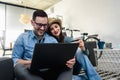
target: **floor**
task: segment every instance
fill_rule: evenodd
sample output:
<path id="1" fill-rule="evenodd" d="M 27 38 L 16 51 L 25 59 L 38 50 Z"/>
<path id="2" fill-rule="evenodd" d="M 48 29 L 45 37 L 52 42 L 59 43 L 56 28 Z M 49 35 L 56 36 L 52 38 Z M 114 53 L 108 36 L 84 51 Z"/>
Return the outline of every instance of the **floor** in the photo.
<path id="1" fill-rule="evenodd" d="M 103 80 L 120 80 L 120 49 L 104 49 L 106 50 L 102 50 L 102 56 L 96 61 L 98 61 L 97 72 L 99 73 Z M 96 52 L 99 54 L 100 52 L 100 50 Z"/>

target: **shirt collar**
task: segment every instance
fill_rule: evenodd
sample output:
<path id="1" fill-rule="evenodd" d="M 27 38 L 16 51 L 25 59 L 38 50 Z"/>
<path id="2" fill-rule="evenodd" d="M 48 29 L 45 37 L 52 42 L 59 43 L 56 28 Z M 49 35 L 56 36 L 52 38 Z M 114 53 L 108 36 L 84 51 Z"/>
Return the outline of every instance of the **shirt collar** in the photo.
<path id="1" fill-rule="evenodd" d="M 36 38 L 37 40 L 37 37 L 34 32 L 33 30 L 31 31 L 32 37 L 32 38 Z M 42 39 L 46 38 L 44 37 L 47 36 L 47 33 L 45 32 Z"/>

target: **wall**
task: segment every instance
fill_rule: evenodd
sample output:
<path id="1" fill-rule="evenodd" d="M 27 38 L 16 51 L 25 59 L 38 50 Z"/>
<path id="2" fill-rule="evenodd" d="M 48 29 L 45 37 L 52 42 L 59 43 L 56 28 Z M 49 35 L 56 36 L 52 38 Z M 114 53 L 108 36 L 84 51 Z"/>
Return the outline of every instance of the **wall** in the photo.
<path id="1" fill-rule="evenodd" d="M 120 24 L 119 20 L 120 22 L 120 0 L 63 0 L 59 2 L 59 3 L 49 9 L 53 8 L 55 9 L 52 9 L 52 13 L 56 14 L 57 15 L 62 15 L 63 17 L 63 26 L 67 28 L 78 29 L 82 32 L 78 33 L 78 32 L 75 33 L 75 37 L 80 36 L 80 33 L 84 32 L 89 32 L 87 33 L 92 34 L 96 33 L 99 34 L 99 37 L 106 42 L 112 42 L 113 46 L 114 47 L 118 47 L 119 44 L 120 46 L 120 36 L 119 38 L 120 33 L 119 28 Z M 25 10 L 22 8 L 10 6 L 7 7 L 7 12 L 6 17 L 7 15 L 6 26 L 5 23 L 5 5 L 1 4 L 0 5 L 0 23 L 1 21 L 0 27 L 0 31 L 1 29 L 5 30 L 4 29 L 3 25 L 4 26 L 6 27 L 6 37 L 8 41 L 5 41 L 9 44 L 11 42 L 15 41 L 15 40 L 20 33 L 23 32 L 24 27 L 26 27 L 27 26 L 23 24 L 19 21 L 20 15 L 25 12 L 29 13 L 31 15 L 33 11 L 27 9 Z M 32 27 L 31 26 L 31 25 L 26 25 L 28 26 Z M 1 33 L 0 35 L 1 37 Z"/>
<path id="2" fill-rule="evenodd" d="M 0 18 L 1 16 L 0 20 L 1 24 L 0 25 L 0 30 L 1 34 L 0 37 L 2 37 L 2 31 L 3 31 L 6 33 L 4 34 L 3 35 L 5 39 L 5 45 L 6 47 L 10 47 L 10 44 L 11 42 L 14 43 L 17 37 L 23 32 L 24 32 L 24 30 L 26 27 L 31 29 L 31 27 L 30 23 L 28 24 L 22 24 L 20 21 L 21 14 L 26 13 L 30 15 L 30 18 L 33 12 L 33 10 L 28 9 L 19 7 L 13 6 L 8 5 L 0 4 Z"/>
<path id="3" fill-rule="evenodd" d="M 54 6 L 54 14 L 61 15 L 63 16 L 63 26 L 74 29 L 78 29 L 82 32 L 89 32 L 87 33 L 92 34 L 96 33 L 99 34 L 99 37 L 106 42 L 111 42 L 113 44 L 113 48 L 119 47 L 117 46 L 120 45 L 120 36 L 119 38 L 120 33 L 119 29 L 120 23 L 120 0 L 62 0 L 62 1 Z"/>

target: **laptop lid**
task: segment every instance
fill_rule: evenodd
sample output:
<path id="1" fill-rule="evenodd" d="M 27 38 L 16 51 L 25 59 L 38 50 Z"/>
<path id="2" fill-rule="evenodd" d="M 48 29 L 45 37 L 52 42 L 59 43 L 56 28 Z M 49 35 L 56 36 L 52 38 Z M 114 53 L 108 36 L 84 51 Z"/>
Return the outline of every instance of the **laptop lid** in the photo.
<path id="1" fill-rule="evenodd" d="M 64 64 L 66 64 L 66 60 L 67 62 L 68 60 L 73 58 L 75 54 L 79 44 L 77 43 L 36 43 L 34 49 L 33 56 L 30 68 L 30 71 L 34 72 L 35 71 L 40 71 L 45 69 L 56 68 L 63 68 L 68 67 Z"/>

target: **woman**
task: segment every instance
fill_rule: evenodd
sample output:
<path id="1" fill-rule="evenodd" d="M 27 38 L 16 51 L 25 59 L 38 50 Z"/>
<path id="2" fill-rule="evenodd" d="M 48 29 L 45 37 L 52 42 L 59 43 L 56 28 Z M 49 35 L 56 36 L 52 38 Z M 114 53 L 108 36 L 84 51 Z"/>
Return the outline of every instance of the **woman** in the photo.
<path id="1" fill-rule="evenodd" d="M 76 60 L 76 62 L 74 66 L 73 73 L 74 75 L 78 75 L 76 76 L 73 76 L 73 79 L 76 80 L 102 80 L 92 65 L 88 58 L 86 54 L 87 52 L 85 48 L 84 43 L 81 39 L 77 39 L 79 40 L 75 41 L 79 43 L 79 47 L 77 51 L 75 56 Z M 49 25 L 48 30 L 47 32 L 51 35 L 56 38 L 59 43 L 70 43 L 73 39 L 70 37 L 64 36 L 62 32 L 62 23 L 60 19 L 50 18 L 49 19 Z M 80 72 L 83 67 L 84 70 L 86 75 L 80 76 L 78 77 L 79 72 Z"/>

